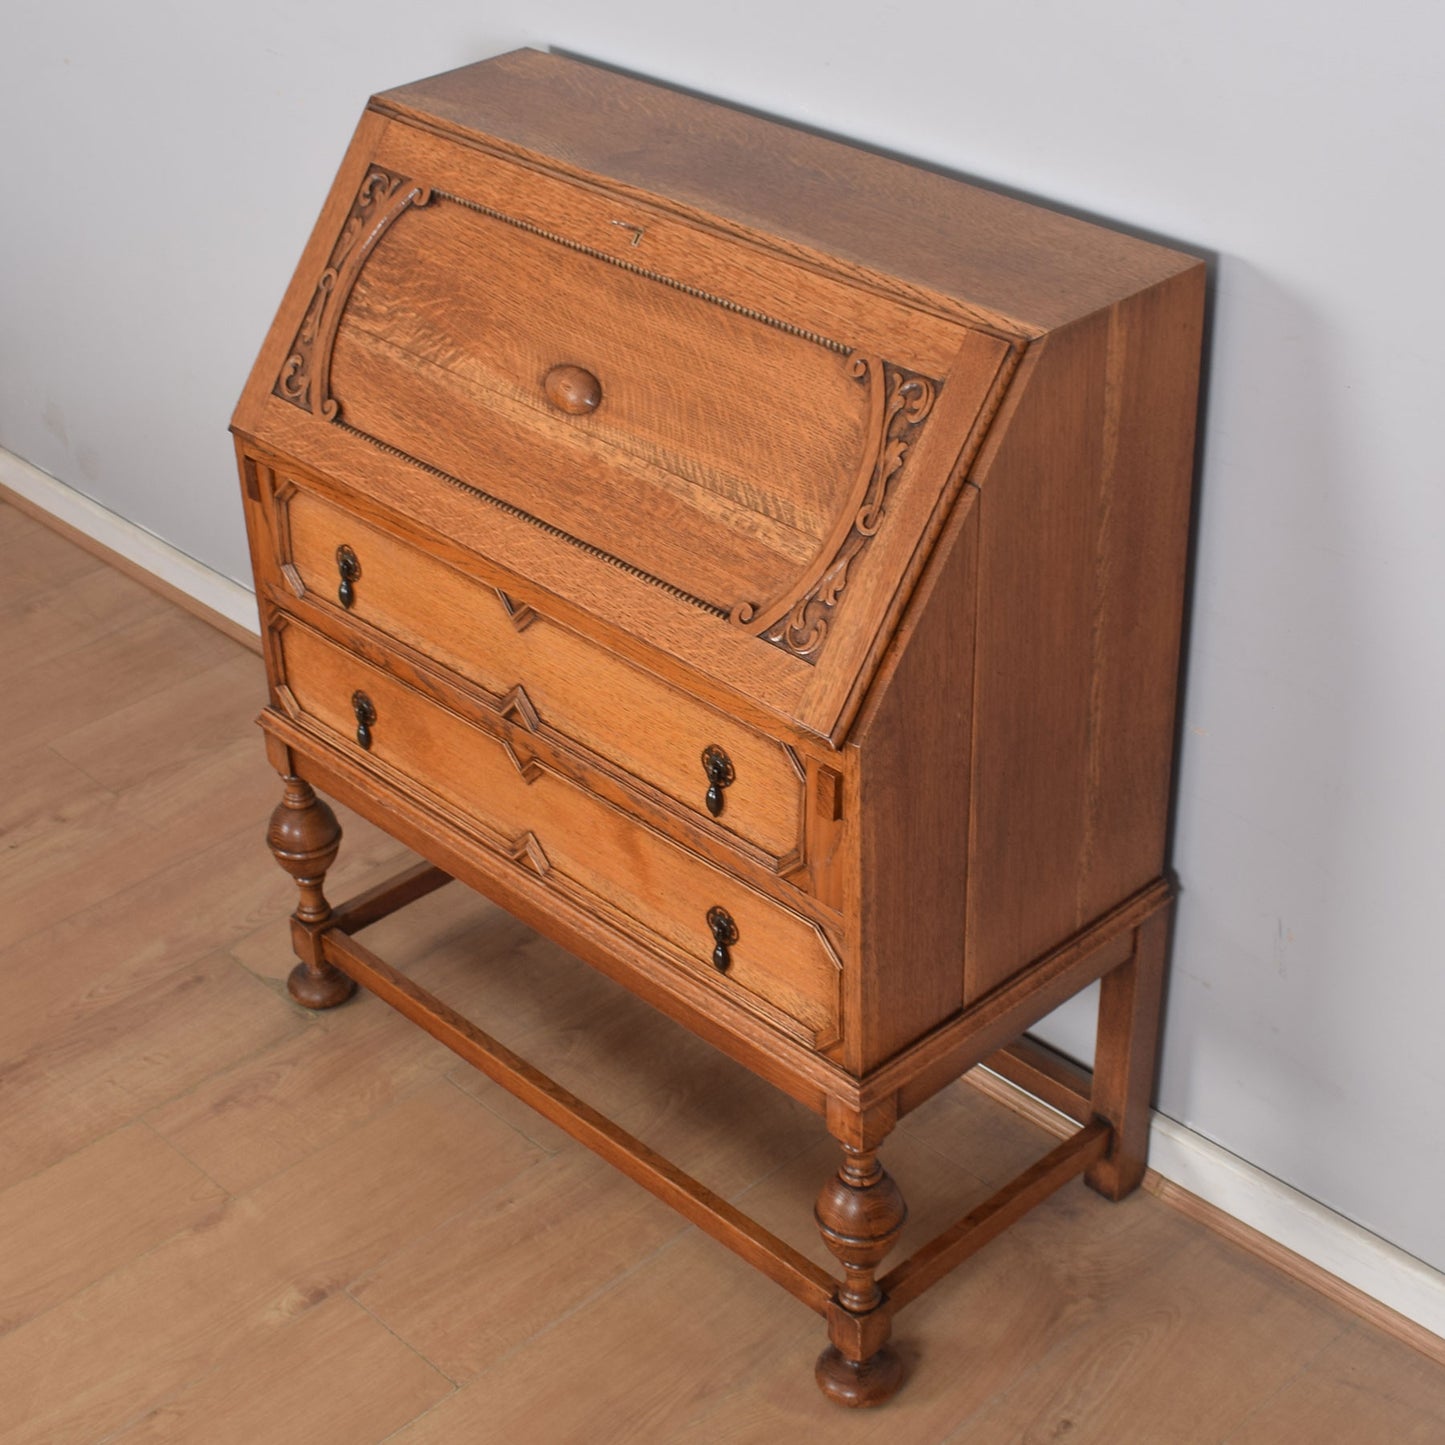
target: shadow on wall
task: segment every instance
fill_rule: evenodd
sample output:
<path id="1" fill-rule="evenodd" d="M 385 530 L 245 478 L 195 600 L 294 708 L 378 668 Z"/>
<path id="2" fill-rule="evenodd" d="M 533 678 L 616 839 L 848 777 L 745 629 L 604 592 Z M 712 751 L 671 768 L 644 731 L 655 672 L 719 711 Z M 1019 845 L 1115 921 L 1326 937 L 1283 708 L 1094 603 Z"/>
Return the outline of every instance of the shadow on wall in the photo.
<path id="1" fill-rule="evenodd" d="M 1360 968 L 1371 952 L 1352 882 L 1362 837 L 1361 786 L 1371 750 L 1372 668 L 1369 596 L 1356 534 L 1368 496 L 1369 459 L 1350 450 L 1367 426 L 1351 424 L 1354 376 L 1340 335 L 1308 300 L 1234 257 L 1219 267 L 1214 323 L 1207 479 L 1198 496 L 1189 657 L 1177 777 L 1173 859 L 1183 886 L 1176 924 L 1159 1093 L 1160 1110 L 1370 1228 L 1384 1223 L 1362 1217 L 1361 1156 L 1386 1110 L 1369 1102 L 1379 1083 L 1368 1061 L 1389 1055 L 1389 1040 L 1365 1048 L 1372 990 L 1384 983 L 1385 967 L 1368 983 Z"/>

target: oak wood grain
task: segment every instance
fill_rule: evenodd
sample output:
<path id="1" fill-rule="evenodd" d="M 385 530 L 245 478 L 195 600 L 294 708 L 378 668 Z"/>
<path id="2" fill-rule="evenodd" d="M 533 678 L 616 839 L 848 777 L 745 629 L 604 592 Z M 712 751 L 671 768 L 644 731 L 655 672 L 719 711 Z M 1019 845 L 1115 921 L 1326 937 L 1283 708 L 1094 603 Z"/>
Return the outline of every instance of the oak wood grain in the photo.
<path id="1" fill-rule="evenodd" d="M 442 807 L 452 806 L 497 852 L 555 887 L 573 888 L 598 906 L 612 906 L 624 922 L 669 942 L 679 961 L 696 961 L 699 977 L 717 985 L 732 984 L 793 1018 L 824 1048 L 837 1036 L 839 968 L 829 942 L 816 925 L 739 886 L 735 879 L 636 829 L 621 813 L 600 807 L 560 775 L 468 726 L 451 712 L 432 707 L 377 668 L 330 647 L 307 629 L 291 624 L 281 635 L 284 677 L 301 713 L 339 740 L 351 741 L 356 729 L 350 700 L 359 688 L 375 701 L 377 719 L 366 761 L 389 766 L 401 777 L 433 780 Z M 721 978 L 710 957 L 713 942 L 704 917 L 711 906 L 722 905 L 738 920 L 739 937 L 730 966 Z"/>
<path id="2" fill-rule="evenodd" d="M 709 295 L 726 296 L 762 316 L 868 351 L 929 375 L 941 375 L 960 342 L 960 323 L 919 297 L 885 282 L 876 287 L 863 287 L 783 255 L 772 237 L 748 244 L 712 226 L 692 225 L 663 191 L 645 197 L 630 189 L 622 195 L 606 184 L 567 184 L 551 163 L 498 164 L 514 155 L 504 146 L 436 146 L 431 127 L 391 125 L 376 143 L 376 160 L 404 176 L 426 172 L 441 187 L 544 232 L 564 237 L 613 262 L 638 266 Z"/>
<path id="3" fill-rule="evenodd" d="M 571 174 L 604 177 L 773 243 L 784 242 L 816 263 L 908 283 L 938 299 L 954 298 L 966 308 L 1040 330 L 1061 326 L 1108 303 L 1117 287 L 1142 288 L 1186 266 L 1177 253 L 954 180 L 927 168 L 901 166 L 873 153 L 597 67 L 525 50 L 383 93 L 376 101 L 377 112 L 420 119 L 460 136 L 506 147 Z M 536 106 L 538 87 L 547 89 L 549 104 Z M 952 243 L 957 235 L 971 236 L 967 249 Z"/>
<path id="4" fill-rule="evenodd" d="M 1163 866 L 1190 479 L 1189 449 L 1195 407 L 1201 267 L 1146 295 L 1034 344 L 975 468 L 980 523 L 979 604 L 968 932 L 968 996 L 974 999 L 1009 976 L 1018 958 L 1043 950 L 1158 873 Z M 1170 419 L 1156 437 L 1144 418 Z"/>
<path id="5" fill-rule="evenodd" d="M 1072 1433 L 1107 1427 L 1107 1437 L 1306 1442 L 1434 1441 L 1440 1433 L 1445 1364 L 1388 1337 L 1344 1286 L 1335 1298 L 1289 1284 L 1287 1253 L 1241 1267 L 1242 1235 L 1210 1248 L 1221 1220 L 1145 1193 L 1113 1206 L 1076 1184 L 1063 1189 L 901 1313 L 897 1338 L 911 1382 L 880 1416 L 834 1412 L 807 1380 L 819 1333 L 810 1315 L 709 1241 L 678 1233 L 671 1214 L 559 1135 L 519 1159 L 524 1109 L 372 1000 L 307 1026 L 276 987 L 290 961 L 283 915 L 291 889 L 248 825 L 215 846 L 9 948 L 0 959 L 11 993 L 3 1050 L 34 1057 L 7 1086 L 3 1136 L 42 1145 L 0 1201 L 6 1241 L 0 1276 L 40 1312 L 0 1338 L 5 1410 L 25 1410 L 32 1369 L 43 1383 L 35 1419 L 5 1425 L 6 1439 L 184 1438 L 372 1441 L 490 1436 L 503 1425 L 519 1438 L 791 1439 L 882 1440 L 1010 1439 L 1061 1423 L 1053 1402 L 1087 1404 Z M 469 890 L 454 886 L 372 926 L 364 937 L 504 1038 L 822 1263 L 810 1202 L 837 1153 L 812 1114 Z M 883 1147 L 913 1210 L 903 1252 L 1049 1148 L 1049 1135 L 962 1081 L 905 1116 Z M 404 849 L 345 809 L 340 898 L 407 864 Z M 398 1093 L 364 1071 L 373 1018 L 437 1061 Z M 223 1206 L 195 1170 L 226 1156 L 229 1117 L 242 1199 Z M 165 1145 L 128 1110 L 195 1120 L 216 1103 L 207 1126 Z M 117 757 L 141 757 L 151 718 L 143 711 L 110 736 Z M 195 706 L 203 735 L 215 698 L 175 683 L 177 731 Z M 207 970 L 217 942 L 226 942 L 254 977 Z M 454 1399 L 440 1400 L 431 1367 L 467 1374 Z M 173 1008 L 164 973 L 205 975 Z M 350 1270 L 349 1291 L 385 1310 L 375 1324 L 336 1285 Z M 35 751 L 11 755 L 15 779 L 38 769 Z M 271 775 L 257 780 L 256 813 L 275 802 Z M 73 1132 L 102 1098 L 101 1134 Z M 201 767 L 192 774 L 199 799 L 221 775 Z M 535 1249 L 531 1220 L 546 1223 L 552 1250 Z M 282 1032 L 253 1028 L 269 1011 Z"/>
<path id="6" fill-rule="evenodd" d="M 1093 1112 L 1082 1134 L 1012 1180 L 892 1281 L 902 1301 L 1081 1171 L 1115 1198 L 1142 1179 L 1168 880 L 1164 852 L 1203 304 L 1203 266 L 1190 257 L 578 63 L 521 52 L 377 98 L 363 118 L 232 423 L 265 629 L 267 755 L 286 787 L 269 841 L 300 885 L 291 994 L 318 1010 L 344 1002 L 355 979 L 661 1196 L 829 1319 L 817 1382 L 841 1404 L 881 1404 L 903 1377 L 877 1272 L 906 1214 L 879 1150 L 900 1119 L 1096 978 L 1104 979 Z M 840 1282 L 559 1082 L 337 920 L 320 889 L 340 836 L 319 788 L 814 1109 L 845 1151 L 813 1210 L 845 1277 Z M 415 870 L 362 906 L 368 923 L 418 893 Z M 606 1032 L 554 1002 L 546 1025 Z M 566 135 L 585 110 L 608 137 Z"/>
<path id="7" fill-rule="evenodd" d="M 899 632 L 850 742 L 851 777 L 855 781 L 852 919 L 859 941 L 859 965 L 852 977 L 856 1021 L 850 1065 L 861 1075 L 958 1011 L 965 1001 L 964 957 L 969 778 L 968 739 L 973 678 L 973 618 L 978 537 L 970 492 L 964 496 Z"/>
<path id="8" fill-rule="evenodd" d="M 734 774 L 716 825 L 756 843 L 781 859 L 799 846 L 802 780 L 784 747 L 719 710 L 700 705 L 691 694 L 634 667 L 499 588 L 487 587 L 301 488 L 277 503 L 285 517 L 282 563 L 293 565 L 307 596 L 338 610 L 336 547 L 352 545 L 363 566 L 347 616 L 377 628 L 485 688 L 501 705 L 525 681 L 525 699 L 541 728 L 554 729 L 620 765 L 633 777 L 654 783 L 700 817 L 705 816 L 706 777 L 700 758 L 705 746 L 720 745 L 732 761 Z"/>
<path id="9" fill-rule="evenodd" d="M 866 392 L 849 374 L 845 355 L 445 199 L 436 199 L 397 227 L 359 281 L 337 342 L 339 352 L 354 327 L 536 413 L 551 434 L 596 438 L 729 500 L 738 514 L 773 520 L 814 546 L 832 522 L 842 482 L 850 476 L 866 438 Z M 585 366 L 600 381 L 601 401 L 576 421 L 564 421 L 546 398 L 541 380 L 561 362 Z M 370 427 L 364 398 L 357 392 L 351 422 L 415 451 L 402 437 L 425 435 L 426 417 L 413 414 L 398 433 Z M 794 408 L 804 397 L 821 424 L 798 428 Z M 535 509 L 556 504 L 546 487 L 516 500 Z M 462 470 L 468 474 L 493 472 L 483 453 Z M 351 399 L 337 355 L 336 393 Z M 562 234 L 576 234 L 570 216 L 555 222 Z"/>

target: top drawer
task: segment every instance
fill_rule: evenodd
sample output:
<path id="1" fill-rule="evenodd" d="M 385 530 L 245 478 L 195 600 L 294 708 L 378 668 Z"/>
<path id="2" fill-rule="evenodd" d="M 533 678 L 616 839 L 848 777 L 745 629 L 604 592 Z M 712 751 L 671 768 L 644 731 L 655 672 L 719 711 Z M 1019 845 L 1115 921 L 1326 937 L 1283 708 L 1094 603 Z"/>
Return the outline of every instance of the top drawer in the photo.
<path id="1" fill-rule="evenodd" d="M 793 751 L 658 679 L 511 597 L 357 519 L 354 515 L 288 478 L 276 489 L 274 507 L 278 565 L 294 591 L 329 609 L 347 612 L 489 691 L 500 710 L 525 726 L 550 728 L 681 803 L 698 820 L 736 835 L 766 852 L 780 872 L 795 862 L 800 846 L 805 780 Z"/>

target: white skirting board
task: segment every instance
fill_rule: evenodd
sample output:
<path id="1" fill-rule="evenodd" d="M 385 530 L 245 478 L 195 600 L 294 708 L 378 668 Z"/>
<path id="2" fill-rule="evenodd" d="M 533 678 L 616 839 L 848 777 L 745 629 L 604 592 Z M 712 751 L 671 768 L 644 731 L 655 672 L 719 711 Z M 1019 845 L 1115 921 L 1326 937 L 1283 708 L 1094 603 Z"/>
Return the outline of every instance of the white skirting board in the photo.
<path id="1" fill-rule="evenodd" d="M 1154 1172 L 1437 1336 L 1445 1340 L 1445 1275 L 1264 1171 L 1169 1118 L 1156 1112 L 1151 1125 L 1149 1165 Z"/>
<path id="2" fill-rule="evenodd" d="M 254 592 L 200 563 L 143 528 L 95 502 L 11 452 L 0 447 L 0 484 L 50 515 L 250 633 L 260 634 Z"/>
<path id="3" fill-rule="evenodd" d="M 1160 1176 L 1437 1336 L 1445 1337 L 1445 1275 L 1437 1271 L 1197 1133 L 1156 1112 L 1151 1131 L 1150 1168 Z M 249 590 L 204 566 L 149 532 L 101 506 L 0 447 L 0 484 L 175 588 L 254 634 L 258 631 L 255 597 Z"/>

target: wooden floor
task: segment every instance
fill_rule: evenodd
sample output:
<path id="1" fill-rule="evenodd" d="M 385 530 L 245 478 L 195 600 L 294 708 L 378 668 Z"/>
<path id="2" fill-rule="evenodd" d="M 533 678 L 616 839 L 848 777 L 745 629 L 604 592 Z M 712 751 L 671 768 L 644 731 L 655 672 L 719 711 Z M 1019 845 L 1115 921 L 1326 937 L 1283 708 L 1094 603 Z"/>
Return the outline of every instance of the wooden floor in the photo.
<path id="1" fill-rule="evenodd" d="M 0 506 L 0 983 L 0 1442 L 184 1441 L 229 1445 L 491 1442 L 1022 1442 L 1438 1443 L 1445 1440 L 1445 1370 L 1144 1194 L 1112 1207 L 1075 1182 L 899 1318 L 910 1383 L 884 1410 L 852 1416 L 823 1402 L 810 1377 L 823 1334 L 820 1320 L 369 997 L 313 1017 L 284 994 L 292 888 L 262 845 L 262 826 L 280 793 L 251 721 L 264 695 L 257 658 L 9 507 Z M 455 884 L 368 934 L 368 941 L 537 1063 L 820 1260 L 810 1203 L 836 1157 L 817 1120 Z M 1047 1136 L 961 1083 L 906 1120 L 885 1150 L 911 1204 L 913 1239 L 936 1229 L 1049 1146 Z M 383 876 L 406 856 L 379 831 L 347 815 L 334 899 Z"/>

